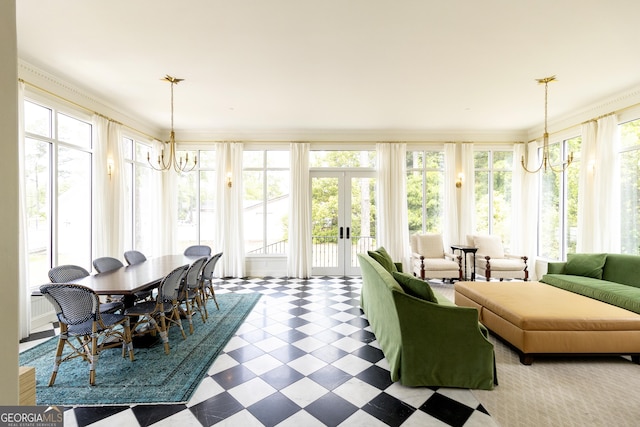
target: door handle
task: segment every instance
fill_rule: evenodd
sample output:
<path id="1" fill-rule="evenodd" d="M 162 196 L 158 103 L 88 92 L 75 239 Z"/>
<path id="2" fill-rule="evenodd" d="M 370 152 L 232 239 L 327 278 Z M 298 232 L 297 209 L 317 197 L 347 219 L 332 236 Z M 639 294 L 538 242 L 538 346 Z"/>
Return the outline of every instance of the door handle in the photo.
<path id="1" fill-rule="evenodd" d="M 350 239 L 350 227 L 346 227 L 346 239 Z"/>
<path id="2" fill-rule="evenodd" d="M 343 233 L 344 232 L 343 227 L 340 227 L 339 230 L 339 238 L 342 239 L 344 238 Z"/>

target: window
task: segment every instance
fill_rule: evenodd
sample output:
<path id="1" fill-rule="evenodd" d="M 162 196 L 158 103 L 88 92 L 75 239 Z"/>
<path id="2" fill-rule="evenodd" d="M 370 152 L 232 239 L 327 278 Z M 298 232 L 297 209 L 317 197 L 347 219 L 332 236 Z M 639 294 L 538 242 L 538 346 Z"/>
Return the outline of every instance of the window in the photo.
<path id="1" fill-rule="evenodd" d="M 75 264 L 91 270 L 92 250 L 92 126 L 87 117 L 68 111 L 62 112 L 53 107 L 29 100 L 24 101 L 25 142 L 25 163 L 30 166 L 25 170 L 25 185 L 26 189 L 29 265 L 30 285 L 36 285 L 48 281 L 47 274 L 51 267 L 62 264 Z"/>
<path id="2" fill-rule="evenodd" d="M 244 215 L 244 227 L 245 249 L 249 254 L 287 254 L 289 199 L 289 151 L 272 151 L 262 150 L 260 151 L 244 151 L 243 156 Z"/>
<path id="3" fill-rule="evenodd" d="M 620 157 L 621 181 L 621 252 L 636 255 L 640 254 L 640 142 L 640 119 L 636 119 L 619 125 L 621 149 Z"/>
<path id="4" fill-rule="evenodd" d="M 513 151 L 483 150 L 474 152 L 475 186 L 475 210 L 476 232 L 498 235 L 502 238 L 505 248 L 509 248 L 511 235 L 512 185 Z"/>
<path id="5" fill-rule="evenodd" d="M 194 170 L 180 175 L 178 181 L 178 212 L 177 217 L 178 221 L 177 242 L 178 248 L 185 248 L 191 245 L 206 245 L 214 247 L 215 204 L 216 196 L 216 152 L 212 150 L 201 150 L 188 152 L 190 160 L 196 154 L 199 162 Z M 178 155 L 183 155 L 187 152 L 179 152 Z"/>
<path id="6" fill-rule="evenodd" d="M 406 151 L 407 184 L 408 221 L 410 234 L 427 232 L 442 233 L 443 206 L 444 200 L 444 153 L 440 151 Z"/>
<path id="7" fill-rule="evenodd" d="M 538 255 L 543 258 L 554 260 L 566 259 L 566 254 L 576 252 L 578 193 L 580 162 L 580 152 L 582 137 L 578 136 L 554 143 L 549 144 L 551 163 L 557 169 L 562 168 L 561 159 L 566 159 L 569 153 L 573 152 L 573 163 L 563 172 L 554 172 L 549 169 L 545 172 L 540 171 L 540 181 L 538 245 Z"/>

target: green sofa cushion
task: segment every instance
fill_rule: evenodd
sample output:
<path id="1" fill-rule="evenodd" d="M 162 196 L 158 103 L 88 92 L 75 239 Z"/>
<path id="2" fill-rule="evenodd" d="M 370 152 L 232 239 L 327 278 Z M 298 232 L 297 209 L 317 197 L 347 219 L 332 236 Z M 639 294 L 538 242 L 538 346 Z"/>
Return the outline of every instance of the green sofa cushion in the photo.
<path id="1" fill-rule="evenodd" d="M 407 273 L 393 272 L 392 275 L 406 293 L 417 298 L 431 302 L 438 303 L 438 300 L 427 282 L 417 278 Z"/>
<path id="2" fill-rule="evenodd" d="M 397 268 L 391 257 L 388 253 L 385 248 L 382 246 L 373 251 L 368 251 L 369 256 L 373 258 L 386 269 L 389 273 L 398 272 Z"/>
<path id="3" fill-rule="evenodd" d="M 567 254 L 567 261 L 564 270 L 564 274 L 602 279 L 603 271 L 607 256 L 607 253 L 580 253 L 578 254 Z"/>
<path id="4" fill-rule="evenodd" d="M 617 283 L 592 278 L 561 274 L 545 274 L 541 280 L 541 282 L 572 292 L 623 308 L 624 309 L 640 314 L 640 288 Z"/>

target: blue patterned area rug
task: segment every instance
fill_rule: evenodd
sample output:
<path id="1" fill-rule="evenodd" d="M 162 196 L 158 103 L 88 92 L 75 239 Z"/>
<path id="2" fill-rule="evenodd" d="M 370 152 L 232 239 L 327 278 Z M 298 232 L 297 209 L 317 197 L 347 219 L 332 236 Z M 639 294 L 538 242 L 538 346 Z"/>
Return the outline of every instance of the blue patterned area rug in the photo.
<path id="1" fill-rule="evenodd" d="M 179 403 L 184 403 L 189 400 L 215 359 L 235 333 L 260 298 L 260 294 L 226 294 L 216 295 L 220 308 L 219 312 L 211 299 L 207 306 L 209 317 L 204 324 L 198 313 L 194 317 L 194 334 L 190 335 L 187 320 L 182 321 L 188 339 L 184 341 L 177 327 L 170 328 L 169 341 L 171 348 L 170 354 L 165 354 L 160 338 L 148 348 L 134 348 L 135 362 L 121 356 L 121 348 L 107 349 L 100 354 L 96 370 L 96 382 L 94 386 L 89 385 L 89 364 L 78 358 L 64 363 L 60 366 L 55 383 L 51 388 L 47 385 L 52 371 L 57 340 L 57 336 L 21 353 L 19 360 L 21 366 L 34 366 L 36 370 L 36 397 L 38 405 L 85 406 Z"/>

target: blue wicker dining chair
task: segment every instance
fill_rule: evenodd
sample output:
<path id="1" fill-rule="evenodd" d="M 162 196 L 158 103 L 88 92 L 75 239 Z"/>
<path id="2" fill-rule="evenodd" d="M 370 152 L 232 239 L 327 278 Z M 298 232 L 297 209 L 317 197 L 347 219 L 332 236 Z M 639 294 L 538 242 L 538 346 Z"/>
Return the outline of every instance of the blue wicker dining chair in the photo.
<path id="1" fill-rule="evenodd" d="M 128 265 L 132 265 L 139 264 L 147 260 L 146 256 L 141 252 L 134 250 L 131 250 L 124 252 L 124 258 Z"/>
<path id="2" fill-rule="evenodd" d="M 179 304 L 180 312 L 185 316 L 189 323 L 189 328 L 190 334 L 193 334 L 194 329 L 192 317 L 196 311 L 200 313 L 203 323 L 207 322 L 201 297 L 202 293 L 201 289 L 203 284 L 201 277 L 202 268 L 207 261 L 208 257 L 201 257 L 193 262 L 189 267 L 186 273 L 181 293 L 179 297 Z"/>
<path id="3" fill-rule="evenodd" d="M 124 258 L 128 265 L 136 265 L 146 261 L 147 259 L 145 255 L 141 252 L 134 250 L 131 250 L 124 252 Z M 153 290 L 144 290 L 135 293 L 136 300 L 140 300 L 151 299 L 153 295 Z"/>
<path id="4" fill-rule="evenodd" d="M 187 256 L 204 256 L 208 257 L 211 256 L 211 247 L 204 245 L 194 245 L 187 247 L 184 251 L 184 255 Z"/>
<path id="5" fill-rule="evenodd" d="M 93 260 L 93 266 L 95 270 L 99 273 L 107 272 L 115 270 L 124 266 L 124 264 L 118 259 L 111 257 L 101 257 Z"/>
<path id="6" fill-rule="evenodd" d="M 175 269 L 163 278 L 159 286 L 157 295 L 155 301 L 143 301 L 135 304 L 125 310 L 125 315 L 135 318 L 131 329 L 133 336 L 139 336 L 151 333 L 154 334 L 158 333 L 163 341 L 165 353 L 169 355 L 170 351 L 168 332 L 171 325 L 179 326 L 184 340 L 187 338 L 183 328 L 178 307 L 178 298 L 183 283 L 183 279 L 189 266 L 185 265 Z"/>
<path id="7" fill-rule="evenodd" d="M 87 270 L 82 267 L 74 265 L 61 265 L 49 269 L 48 276 L 52 283 L 69 283 L 81 278 L 89 276 L 90 274 Z M 124 304 L 120 301 L 111 301 L 111 302 L 100 303 L 100 313 L 115 313 L 124 309 Z"/>
<path id="8" fill-rule="evenodd" d="M 213 281 L 214 271 L 217 263 L 224 253 L 221 252 L 214 255 L 207 261 L 203 267 L 201 277 L 202 286 L 200 287 L 202 293 L 201 297 L 204 307 L 205 315 L 208 319 L 208 313 L 206 305 L 209 298 L 212 298 L 214 301 L 217 309 L 219 310 L 219 306 L 215 296 Z"/>
<path id="9" fill-rule="evenodd" d="M 129 318 L 120 314 L 100 313 L 100 301 L 97 294 L 89 288 L 84 286 L 66 283 L 53 283 L 40 286 L 40 291 L 53 305 L 60 323 L 60 330 L 52 374 L 48 385 L 53 386 L 61 363 L 79 357 L 89 363 L 89 385 L 95 385 L 96 369 L 100 352 L 105 349 L 122 346 L 122 357 L 125 357 L 127 350 L 131 362 L 134 357 Z M 69 347 L 72 351 L 63 357 L 65 346 Z"/>

